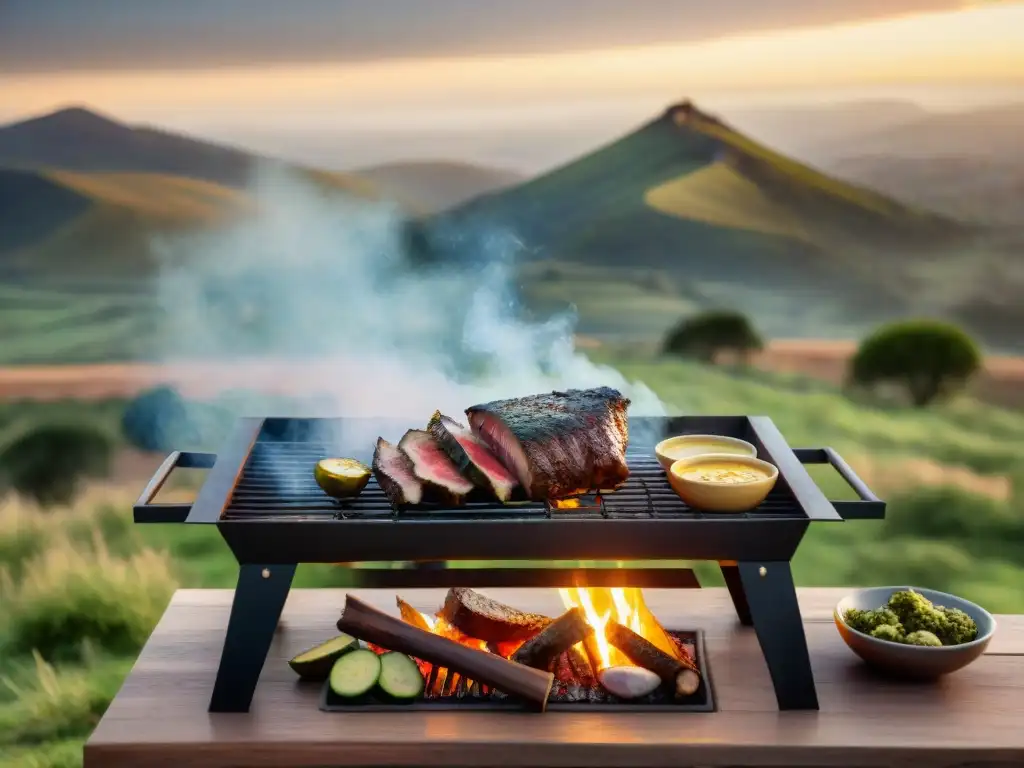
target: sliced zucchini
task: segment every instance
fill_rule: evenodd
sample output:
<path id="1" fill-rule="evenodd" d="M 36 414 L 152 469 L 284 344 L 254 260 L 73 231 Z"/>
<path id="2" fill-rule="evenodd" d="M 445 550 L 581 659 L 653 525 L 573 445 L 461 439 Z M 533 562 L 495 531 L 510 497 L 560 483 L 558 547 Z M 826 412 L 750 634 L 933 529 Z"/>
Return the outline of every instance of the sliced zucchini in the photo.
<path id="1" fill-rule="evenodd" d="M 331 690 L 340 697 L 349 699 L 361 697 L 373 688 L 377 683 L 381 674 L 382 664 L 379 656 L 368 649 L 358 649 L 341 656 L 334 664 L 330 672 L 329 683 Z"/>
<path id="2" fill-rule="evenodd" d="M 398 702 L 407 702 L 415 700 L 423 694 L 425 683 L 423 676 L 416 662 L 408 656 L 397 652 L 388 652 L 380 655 L 381 670 L 378 682 L 378 686 L 383 697 Z"/>
<path id="3" fill-rule="evenodd" d="M 299 654 L 289 661 L 289 665 L 302 679 L 321 681 L 326 680 L 335 662 L 342 656 L 359 648 L 359 641 L 346 634 L 342 634 Z"/>

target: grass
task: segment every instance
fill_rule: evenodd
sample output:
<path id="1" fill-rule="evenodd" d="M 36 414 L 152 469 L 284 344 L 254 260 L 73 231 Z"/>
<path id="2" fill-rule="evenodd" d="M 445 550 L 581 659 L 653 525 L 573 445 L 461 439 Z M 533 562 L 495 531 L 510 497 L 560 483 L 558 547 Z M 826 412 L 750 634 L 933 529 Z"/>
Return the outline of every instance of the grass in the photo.
<path id="1" fill-rule="evenodd" d="M 719 226 L 742 229 L 801 240 L 809 239 L 799 220 L 793 213 L 769 199 L 757 185 L 726 164 L 720 162 L 711 164 L 648 190 L 644 197 L 645 203 L 659 212 L 685 219 L 693 219 Z"/>
<path id="2" fill-rule="evenodd" d="M 890 502 L 887 521 L 820 525 L 810 530 L 792 566 L 799 585 L 841 586 L 910 583 L 955 592 L 998 612 L 1024 612 L 1024 595 L 1018 588 L 1024 573 L 1024 474 L 1020 459 L 1024 445 L 1024 414 L 999 410 L 964 399 L 925 411 L 887 409 L 848 400 L 827 385 L 793 376 L 713 369 L 604 346 L 591 353 L 597 362 L 613 364 L 631 378 L 641 378 L 677 409 L 690 413 L 763 413 L 772 417 L 792 444 L 835 446 Z M 0 749 L 7 765 L 47 768 L 79 765 L 82 745 L 176 587 L 233 587 L 238 567 L 216 531 L 201 527 L 133 525 L 129 506 L 137 490 L 92 485 L 70 507 L 43 512 L 10 496 L 0 504 L 0 678 Z M 0 429 L 25 419 L 80 418 L 83 409 L 108 426 L 115 425 L 125 404 L 113 401 L 96 405 L 70 402 L 0 409 Z M 359 586 L 359 571 L 309 565 L 298 568 L 296 587 Z M 828 467 L 811 472 L 831 498 L 850 498 L 851 493 Z M 704 585 L 722 584 L 715 565 L 698 562 L 696 568 Z M 921 480 L 914 462 L 934 467 L 940 483 Z M 967 491 L 952 468 L 977 479 L 981 490 Z M 401 567 L 383 562 L 374 567 Z"/>

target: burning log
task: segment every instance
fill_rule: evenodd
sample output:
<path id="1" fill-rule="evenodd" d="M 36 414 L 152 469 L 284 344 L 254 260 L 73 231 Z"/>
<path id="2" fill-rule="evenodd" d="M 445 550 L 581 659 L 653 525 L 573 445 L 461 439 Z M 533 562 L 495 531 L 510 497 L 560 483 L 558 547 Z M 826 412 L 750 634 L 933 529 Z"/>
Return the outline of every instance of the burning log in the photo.
<path id="1" fill-rule="evenodd" d="M 511 657 L 512 661 L 539 669 L 547 669 L 554 659 L 592 634 L 594 630 L 587 621 L 584 612 L 579 608 L 571 608 L 522 645 Z"/>
<path id="2" fill-rule="evenodd" d="M 644 600 L 642 591 L 638 588 L 628 588 L 627 597 L 637 612 L 647 640 L 667 655 L 693 667 L 693 661 L 685 656 L 683 651 L 667 632 L 647 606 Z"/>
<path id="3" fill-rule="evenodd" d="M 439 617 L 471 637 L 490 642 L 508 642 L 528 640 L 552 622 L 549 617 L 524 612 L 499 602 L 468 588 L 451 588 L 448 593 Z"/>
<path id="4" fill-rule="evenodd" d="M 681 660 L 675 656 L 667 654 L 654 644 L 618 622 L 610 621 L 605 628 L 605 636 L 610 644 L 623 653 L 631 662 L 656 674 L 665 682 L 671 684 L 677 696 L 683 697 L 693 695 L 700 686 L 700 674 L 693 662 L 688 660 Z"/>
<path id="5" fill-rule="evenodd" d="M 337 624 L 339 629 L 358 638 L 426 661 L 450 671 L 456 670 L 464 676 L 515 696 L 535 706 L 541 711 L 545 710 L 553 683 L 553 674 L 521 665 L 484 651 L 471 648 L 414 626 L 372 607 L 351 595 L 347 595 L 344 610 Z"/>
<path id="6" fill-rule="evenodd" d="M 566 655 L 575 677 L 581 686 L 590 688 L 597 684 L 597 680 L 595 672 L 587 656 L 575 646 L 567 651 Z"/>

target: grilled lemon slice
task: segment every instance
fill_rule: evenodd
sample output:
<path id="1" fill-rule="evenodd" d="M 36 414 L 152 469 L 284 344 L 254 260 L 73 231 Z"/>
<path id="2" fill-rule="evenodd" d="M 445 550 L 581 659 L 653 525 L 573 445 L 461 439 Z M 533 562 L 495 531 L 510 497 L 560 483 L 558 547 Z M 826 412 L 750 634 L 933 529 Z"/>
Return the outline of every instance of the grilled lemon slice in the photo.
<path id="1" fill-rule="evenodd" d="M 359 495 L 368 483 L 371 473 L 371 469 L 357 460 L 349 458 L 331 458 L 319 461 L 315 467 L 314 474 L 317 484 L 329 495 L 335 498 L 351 498 Z"/>

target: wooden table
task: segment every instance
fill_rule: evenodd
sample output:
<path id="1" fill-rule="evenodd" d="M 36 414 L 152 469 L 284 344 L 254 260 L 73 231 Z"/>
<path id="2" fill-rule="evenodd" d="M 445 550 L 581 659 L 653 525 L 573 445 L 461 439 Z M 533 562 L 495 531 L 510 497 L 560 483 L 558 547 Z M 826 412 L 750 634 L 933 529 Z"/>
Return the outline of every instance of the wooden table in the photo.
<path id="1" fill-rule="evenodd" d="M 895 684 L 872 677 L 842 642 L 832 622 L 831 609 L 846 590 L 804 589 L 799 595 L 822 711 L 779 713 L 768 673 L 753 630 L 740 627 L 725 589 L 645 591 L 648 605 L 669 628 L 704 628 L 719 711 L 711 714 L 633 713 L 420 712 L 339 714 L 319 712 L 316 688 L 298 685 L 285 660 L 334 634 L 344 597 L 342 590 L 292 590 L 249 714 L 209 714 L 207 710 L 233 594 L 228 590 L 182 590 L 177 592 L 127 680 L 84 749 L 86 768 L 113 766 L 219 768 L 225 766 L 457 766 L 599 768 L 606 766 L 937 766 L 1024 765 L 1024 616 L 998 616 L 999 629 L 985 656 L 966 669 L 934 685 Z M 489 590 L 495 597 L 528 610 L 556 614 L 562 607 L 555 590 Z M 402 595 L 421 610 L 434 611 L 442 602 L 443 590 L 405 590 Z M 393 591 L 357 591 L 362 598 L 395 613 Z"/>

